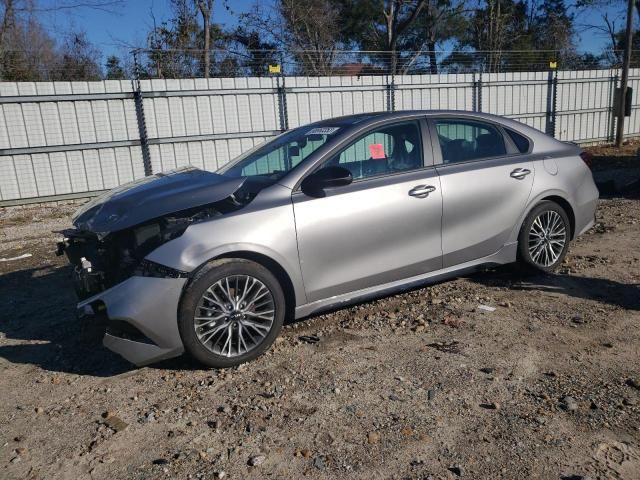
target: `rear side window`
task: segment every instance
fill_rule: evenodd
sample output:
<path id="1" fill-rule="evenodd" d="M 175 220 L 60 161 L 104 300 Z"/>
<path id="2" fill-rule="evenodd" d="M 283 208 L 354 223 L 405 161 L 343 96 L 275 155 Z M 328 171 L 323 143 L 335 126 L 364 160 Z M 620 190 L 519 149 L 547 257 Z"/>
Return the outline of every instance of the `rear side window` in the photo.
<path id="1" fill-rule="evenodd" d="M 506 149 L 503 136 L 497 128 L 490 124 L 469 120 L 455 120 L 436 120 L 436 127 L 444 164 L 455 163 L 506 155 Z"/>
<path id="2" fill-rule="evenodd" d="M 530 148 L 530 143 L 528 139 L 522 135 L 514 131 L 509 129 L 505 129 L 513 142 L 520 153 L 527 153 Z"/>

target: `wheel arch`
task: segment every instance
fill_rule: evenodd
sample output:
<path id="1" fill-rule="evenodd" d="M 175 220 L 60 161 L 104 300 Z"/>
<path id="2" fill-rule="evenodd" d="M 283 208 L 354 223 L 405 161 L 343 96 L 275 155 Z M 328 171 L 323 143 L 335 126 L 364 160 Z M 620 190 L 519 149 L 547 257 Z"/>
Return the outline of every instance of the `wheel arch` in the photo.
<path id="1" fill-rule="evenodd" d="M 549 195 L 537 201 L 531 208 L 533 208 L 542 201 L 551 201 L 559 205 L 566 213 L 569 218 L 570 226 L 570 238 L 572 241 L 575 237 L 575 214 L 573 208 L 568 200 L 558 195 Z"/>
<path id="2" fill-rule="evenodd" d="M 576 234 L 575 229 L 575 222 L 576 222 L 574 210 L 572 204 L 562 192 L 555 190 L 543 192 L 531 199 L 529 201 L 511 234 L 511 242 L 516 242 L 520 231 L 525 220 L 531 211 L 542 201 L 552 201 L 563 208 L 569 217 L 571 234 L 570 238 L 573 240 Z"/>
<path id="3" fill-rule="evenodd" d="M 211 264 L 219 260 L 232 259 L 240 259 L 252 261 L 262 266 L 268 270 L 276 277 L 282 288 L 285 299 L 286 311 L 285 320 L 293 319 L 296 306 L 296 294 L 293 282 L 289 274 L 281 264 L 272 258 L 262 253 L 249 250 L 238 250 L 236 251 L 229 251 L 218 255 L 204 262 L 191 272 L 190 278 L 197 277 L 198 273 Z M 192 281 L 188 281 L 184 288 L 186 290 Z"/>

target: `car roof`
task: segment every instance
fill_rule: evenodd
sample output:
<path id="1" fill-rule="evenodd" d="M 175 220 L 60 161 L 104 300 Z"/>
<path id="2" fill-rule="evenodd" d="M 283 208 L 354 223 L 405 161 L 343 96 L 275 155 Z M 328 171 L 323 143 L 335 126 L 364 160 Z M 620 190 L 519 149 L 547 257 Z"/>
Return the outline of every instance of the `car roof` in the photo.
<path id="1" fill-rule="evenodd" d="M 415 116 L 452 116 L 469 117 L 497 123 L 517 131 L 533 139 L 537 142 L 540 148 L 544 145 L 544 149 L 557 148 L 561 142 L 548 135 L 543 132 L 517 120 L 484 112 L 478 112 L 462 110 L 398 110 L 394 111 L 386 111 L 363 113 L 349 115 L 322 120 L 313 123 L 314 126 L 360 127 L 365 127 L 369 124 L 387 120 L 390 121 Z"/>
<path id="2" fill-rule="evenodd" d="M 461 110 L 396 110 L 394 111 L 384 111 L 361 113 L 348 115 L 321 120 L 313 123 L 317 125 L 348 126 L 357 124 L 368 121 L 392 120 L 398 118 L 403 118 L 407 116 L 419 115 L 434 116 L 442 115 L 451 116 L 459 115 L 460 116 L 469 116 L 488 119 L 496 121 L 513 121 L 510 119 L 489 113 Z M 523 125 L 519 122 L 516 123 Z"/>

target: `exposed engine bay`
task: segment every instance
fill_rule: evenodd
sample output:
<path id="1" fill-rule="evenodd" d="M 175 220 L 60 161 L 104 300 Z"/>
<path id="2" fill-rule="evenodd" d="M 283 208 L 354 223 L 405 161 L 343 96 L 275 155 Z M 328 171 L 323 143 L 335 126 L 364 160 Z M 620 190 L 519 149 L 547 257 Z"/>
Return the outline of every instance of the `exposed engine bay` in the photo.
<path id="1" fill-rule="evenodd" d="M 102 203 L 96 202 L 88 208 L 83 209 L 74 220 L 75 227 L 58 232 L 65 237 L 58 244 L 57 255 L 65 254 L 73 267 L 73 279 L 78 298 L 83 300 L 99 293 L 125 280 L 133 275 L 170 278 L 184 278 L 188 274 L 144 259 L 148 254 L 161 245 L 182 235 L 189 225 L 203 221 L 238 210 L 250 202 L 262 187 L 252 182 L 244 182 L 239 189 L 220 200 L 147 219 L 132 226 L 120 222 L 125 228 L 110 232 L 94 231 L 91 224 L 105 225 L 103 210 L 109 216 L 105 222 L 114 220 L 112 204 L 120 203 L 118 210 L 126 212 L 128 207 L 122 198 L 110 198 Z M 199 171 L 208 179 L 211 175 L 220 176 L 194 169 L 171 173 L 180 187 L 173 194 L 185 197 L 185 175 L 189 175 L 192 189 L 198 188 L 198 194 L 202 197 L 202 187 L 196 185 L 201 178 Z M 163 195 L 149 210 L 153 214 L 176 204 L 170 195 Z M 229 189 L 223 189 L 224 183 L 215 179 L 208 193 L 228 193 Z M 138 188 L 124 190 L 124 196 L 131 196 L 128 192 Z M 162 181 L 166 184 L 167 174 L 161 174 Z M 102 208 L 105 203 L 112 208 Z M 142 207 L 131 204 L 131 208 Z M 116 220 L 127 217 L 123 215 Z"/>

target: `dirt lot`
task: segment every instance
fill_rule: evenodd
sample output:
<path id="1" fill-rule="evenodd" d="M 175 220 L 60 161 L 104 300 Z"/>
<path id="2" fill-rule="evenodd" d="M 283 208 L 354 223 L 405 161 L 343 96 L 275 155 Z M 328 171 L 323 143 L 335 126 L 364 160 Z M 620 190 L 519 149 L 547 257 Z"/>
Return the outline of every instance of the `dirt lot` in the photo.
<path id="1" fill-rule="evenodd" d="M 527 276 L 510 267 L 489 271 L 288 325 L 272 351 L 251 364 L 228 371 L 202 370 L 186 357 L 147 368 L 134 368 L 101 346 L 101 332 L 95 325 L 75 319 L 74 298 L 63 259 L 53 256 L 57 236 L 49 231 L 68 225 L 71 207 L 37 207 L 0 212 L 0 258 L 31 253 L 33 257 L 0 263 L 0 478 L 337 478 L 457 478 L 640 479 L 640 202 L 636 197 L 601 200 L 596 227 L 573 245 L 562 271 L 556 276 Z M 300 340 L 303 335 L 319 336 L 317 344 Z M 497 308 L 491 312 L 480 309 L 480 304 Z"/>

